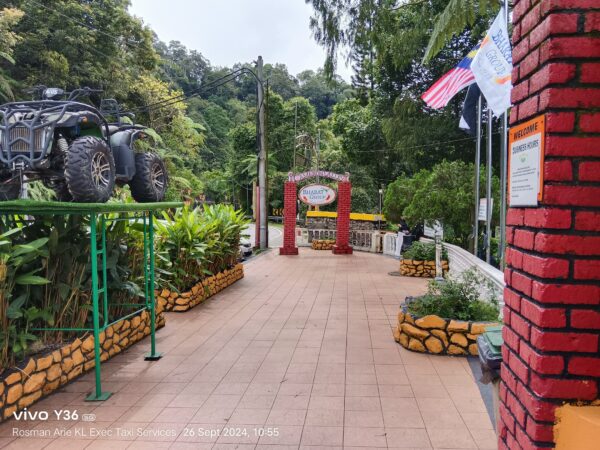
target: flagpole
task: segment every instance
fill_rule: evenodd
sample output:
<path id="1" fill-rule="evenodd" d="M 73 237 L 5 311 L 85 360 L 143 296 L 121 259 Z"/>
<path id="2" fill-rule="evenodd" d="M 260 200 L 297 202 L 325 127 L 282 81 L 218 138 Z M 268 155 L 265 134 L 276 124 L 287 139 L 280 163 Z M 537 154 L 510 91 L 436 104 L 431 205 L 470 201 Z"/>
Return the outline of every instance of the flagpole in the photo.
<path id="1" fill-rule="evenodd" d="M 486 200 L 486 261 L 489 265 L 491 262 L 491 231 L 492 209 L 492 141 L 493 136 L 492 133 L 493 128 L 492 125 L 493 117 L 491 108 L 488 103 L 487 116 L 487 159 Z"/>
<path id="2" fill-rule="evenodd" d="M 480 181 L 481 151 L 481 136 L 482 132 L 481 128 L 482 122 L 482 97 L 480 93 L 478 98 L 477 109 L 476 151 L 475 164 L 475 203 L 474 226 L 474 234 L 473 253 L 477 258 L 478 254 L 478 245 L 479 223 Z"/>
<path id="3" fill-rule="evenodd" d="M 505 260 L 506 232 L 505 228 L 506 224 L 507 194 L 507 176 L 508 154 L 507 142 L 508 124 L 508 110 L 502 116 L 501 152 L 501 158 L 500 163 L 501 177 L 500 181 L 501 191 L 500 218 L 499 217 L 500 226 L 499 255 L 500 257 L 499 266 L 501 270 L 504 268 Z M 508 30 L 509 24 L 509 5 L 508 0 L 504 0 L 504 17 Z"/>

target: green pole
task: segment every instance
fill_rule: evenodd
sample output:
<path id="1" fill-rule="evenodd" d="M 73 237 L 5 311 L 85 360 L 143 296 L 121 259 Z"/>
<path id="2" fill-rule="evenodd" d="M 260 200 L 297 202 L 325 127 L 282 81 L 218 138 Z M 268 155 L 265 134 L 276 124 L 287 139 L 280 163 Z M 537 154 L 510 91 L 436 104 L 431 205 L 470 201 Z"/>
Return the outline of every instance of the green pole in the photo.
<path id="1" fill-rule="evenodd" d="M 102 393 L 101 382 L 101 366 L 100 351 L 101 353 L 99 338 L 100 333 L 99 308 L 98 269 L 97 226 L 96 222 L 97 218 L 96 213 L 90 213 L 90 239 L 92 283 L 93 328 L 94 342 L 95 372 L 95 392 L 90 394 L 86 399 L 88 401 L 103 401 L 109 398 L 112 393 L 106 392 Z"/>
<path id="2" fill-rule="evenodd" d="M 107 275 L 107 262 L 106 239 L 106 224 L 105 215 L 101 215 L 101 237 L 102 245 L 101 249 L 102 259 L 102 286 L 101 290 L 103 297 L 103 316 L 104 320 L 103 329 L 107 327 L 109 320 L 108 300 Z"/>
<path id="3" fill-rule="evenodd" d="M 148 251 L 148 231 L 147 214 L 145 211 L 143 214 L 143 241 L 144 275 L 144 298 L 146 306 L 148 308 L 149 300 L 149 285 L 148 262 L 149 258 Z"/>
<path id="4" fill-rule="evenodd" d="M 148 233 L 149 273 L 146 277 L 146 285 L 147 299 L 149 299 L 151 340 L 151 352 L 146 356 L 146 360 L 154 361 L 159 359 L 163 356 L 161 354 L 156 352 L 155 323 L 156 318 L 155 303 L 155 297 L 154 292 L 155 288 L 154 275 L 155 268 L 154 253 L 154 242 L 153 211 L 148 212 Z"/>

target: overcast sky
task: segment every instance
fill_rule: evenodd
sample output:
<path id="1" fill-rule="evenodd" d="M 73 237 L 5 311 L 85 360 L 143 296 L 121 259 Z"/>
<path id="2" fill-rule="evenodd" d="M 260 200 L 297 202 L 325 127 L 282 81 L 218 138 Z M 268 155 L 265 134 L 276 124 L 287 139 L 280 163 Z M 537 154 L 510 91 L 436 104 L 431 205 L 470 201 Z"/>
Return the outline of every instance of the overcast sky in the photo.
<path id="1" fill-rule="evenodd" d="M 215 66 L 231 66 L 237 62 L 253 62 L 259 54 L 263 56 L 265 63 L 285 63 L 293 76 L 306 69 L 315 70 L 323 66 L 326 52 L 314 41 L 309 28 L 309 19 L 313 8 L 302 0 L 131 0 L 132 5 L 130 11 L 152 27 L 162 41 L 178 40 L 187 47 L 201 52 Z M 342 59 L 338 72 L 346 81 L 350 81 L 351 72 Z"/>

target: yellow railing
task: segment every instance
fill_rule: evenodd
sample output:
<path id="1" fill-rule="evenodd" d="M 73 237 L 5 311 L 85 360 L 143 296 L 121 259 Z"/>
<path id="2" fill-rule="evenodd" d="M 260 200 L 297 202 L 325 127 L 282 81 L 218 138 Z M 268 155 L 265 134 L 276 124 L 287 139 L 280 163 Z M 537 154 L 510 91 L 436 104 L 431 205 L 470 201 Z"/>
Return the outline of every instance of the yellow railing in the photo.
<path id="1" fill-rule="evenodd" d="M 350 219 L 352 220 L 367 221 L 371 222 L 382 221 L 386 221 L 385 216 L 381 215 L 362 213 L 350 213 Z M 337 218 L 337 212 L 319 211 L 307 211 L 307 217 Z"/>

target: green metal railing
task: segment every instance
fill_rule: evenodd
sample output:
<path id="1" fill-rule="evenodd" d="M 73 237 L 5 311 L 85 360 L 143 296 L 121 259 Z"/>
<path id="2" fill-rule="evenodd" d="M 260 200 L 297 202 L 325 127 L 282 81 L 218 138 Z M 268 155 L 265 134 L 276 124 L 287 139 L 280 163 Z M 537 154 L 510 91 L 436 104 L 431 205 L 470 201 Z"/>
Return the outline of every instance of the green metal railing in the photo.
<path id="1" fill-rule="evenodd" d="M 95 377 L 95 390 L 85 399 L 89 401 L 102 401 L 110 398 L 111 392 L 102 391 L 101 376 L 101 362 L 100 333 L 119 321 L 127 319 L 147 310 L 150 316 L 150 331 L 151 345 L 150 352 L 145 356 L 145 360 L 155 361 L 161 358 L 161 354 L 156 351 L 155 323 L 156 319 L 155 300 L 154 294 L 155 284 L 154 221 L 154 214 L 159 210 L 181 207 L 182 202 L 133 204 L 119 203 L 93 204 L 53 202 L 39 202 L 28 200 L 12 201 L 0 202 L 0 215 L 11 216 L 66 215 L 80 215 L 89 217 L 90 231 L 91 284 L 92 302 L 92 328 L 39 328 L 34 331 L 92 332 L 94 337 Z M 135 308 L 134 311 L 110 320 L 107 281 L 106 231 L 108 222 L 138 220 L 142 220 L 144 271 L 144 304 L 118 304 L 122 307 Z M 108 217 L 109 214 L 117 214 L 117 217 Z M 100 320 L 100 310 L 102 310 L 102 324 Z M 97 274 L 101 272 L 101 281 Z M 125 218 L 120 215 L 130 215 Z"/>

